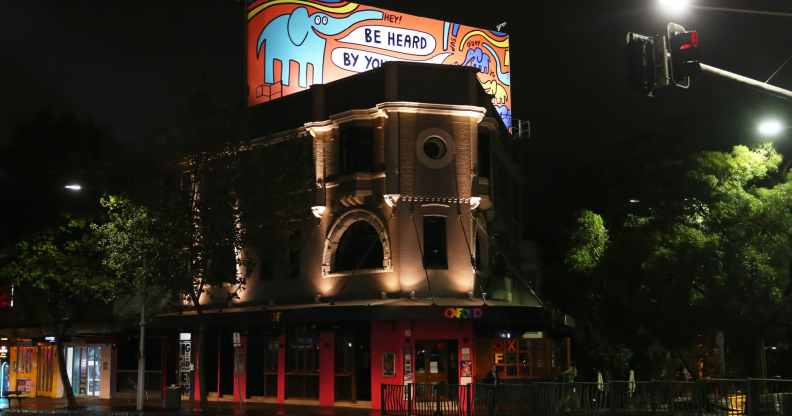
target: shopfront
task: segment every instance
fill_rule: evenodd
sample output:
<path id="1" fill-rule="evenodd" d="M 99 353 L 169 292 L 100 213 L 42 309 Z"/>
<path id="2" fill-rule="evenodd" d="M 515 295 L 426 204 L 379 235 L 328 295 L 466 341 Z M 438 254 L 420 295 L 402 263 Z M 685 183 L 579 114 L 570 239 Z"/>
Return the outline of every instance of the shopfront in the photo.
<path id="1" fill-rule="evenodd" d="M 7 344 L 0 344 L 0 397 L 6 397 L 9 390 L 9 348 Z"/>
<path id="2" fill-rule="evenodd" d="M 438 385 L 444 391 L 454 391 L 455 387 L 482 381 L 495 365 L 502 379 L 522 380 L 547 378 L 559 373 L 569 364 L 569 342 L 555 329 L 541 328 L 542 312 L 535 308 L 502 308 L 486 306 L 421 306 L 372 307 L 360 306 L 304 308 L 280 311 L 276 322 L 271 312 L 234 318 L 232 322 L 255 322 L 257 326 L 240 326 L 230 330 L 232 324 L 217 323 L 215 328 L 207 328 L 206 355 L 201 355 L 194 344 L 188 344 L 184 333 L 179 342 L 182 354 L 177 371 L 190 377 L 181 377 L 184 384 L 192 381 L 194 388 L 192 398 L 197 400 L 198 367 L 206 365 L 209 392 L 218 385 L 233 384 L 234 401 L 242 394 L 247 401 L 265 401 L 328 406 L 359 406 L 380 408 L 382 386 L 414 384 L 427 391 Z M 236 331 L 241 334 L 238 347 L 231 342 Z M 225 343 L 235 350 L 223 352 Z"/>

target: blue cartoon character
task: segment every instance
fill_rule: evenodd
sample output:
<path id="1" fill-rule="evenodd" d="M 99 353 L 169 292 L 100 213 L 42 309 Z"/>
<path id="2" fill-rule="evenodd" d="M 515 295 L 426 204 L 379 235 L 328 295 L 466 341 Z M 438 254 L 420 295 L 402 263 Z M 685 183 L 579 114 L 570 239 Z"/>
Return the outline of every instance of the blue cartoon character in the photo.
<path id="1" fill-rule="evenodd" d="M 467 50 L 465 59 L 463 63 L 464 66 L 470 66 L 478 68 L 482 73 L 489 73 L 490 57 L 484 53 L 484 51 L 480 48 L 472 48 Z"/>
<path id="2" fill-rule="evenodd" d="M 296 61 L 299 65 L 299 76 L 298 85 L 303 88 L 307 87 L 307 67 L 310 63 L 313 67 L 313 84 L 321 84 L 323 80 L 323 69 L 326 40 L 318 34 L 335 35 L 340 33 L 357 23 L 366 20 L 381 20 L 384 12 L 371 10 L 358 11 L 342 18 L 333 17 L 321 12 L 309 14 L 305 6 L 293 9 L 292 13 L 279 16 L 272 20 L 261 32 L 257 41 L 257 57 L 264 48 L 264 65 L 265 83 L 274 84 L 274 62 L 277 58 L 281 63 L 281 82 L 285 85 L 290 85 L 289 61 Z"/>
<path id="3" fill-rule="evenodd" d="M 511 128 L 512 124 L 512 115 L 510 110 L 507 106 L 503 105 L 496 105 L 496 110 L 502 119 L 507 128 Z"/>

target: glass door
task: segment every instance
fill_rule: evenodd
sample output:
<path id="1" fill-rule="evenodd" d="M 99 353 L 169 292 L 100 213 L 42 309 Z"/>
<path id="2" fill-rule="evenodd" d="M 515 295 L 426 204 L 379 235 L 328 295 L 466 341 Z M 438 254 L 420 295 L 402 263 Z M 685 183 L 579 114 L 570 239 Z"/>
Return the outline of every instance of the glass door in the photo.
<path id="1" fill-rule="evenodd" d="M 86 346 L 87 364 L 87 386 L 86 395 L 98 397 L 101 391 L 101 346 Z"/>
<path id="2" fill-rule="evenodd" d="M 66 353 L 67 361 L 67 374 L 71 383 L 74 394 L 80 396 L 90 396 L 97 397 L 101 394 L 102 362 L 102 346 L 89 345 L 87 346 L 73 346 L 67 347 Z"/>

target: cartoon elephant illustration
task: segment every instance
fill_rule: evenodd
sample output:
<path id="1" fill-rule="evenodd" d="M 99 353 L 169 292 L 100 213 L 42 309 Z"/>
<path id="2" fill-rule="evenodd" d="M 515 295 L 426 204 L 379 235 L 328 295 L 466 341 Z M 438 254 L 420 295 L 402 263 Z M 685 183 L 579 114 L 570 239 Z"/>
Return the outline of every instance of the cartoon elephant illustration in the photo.
<path id="1" fill-rule="evenodd" d="M 484 51 L 480 48 L 472 48 L 467 51 L 465 59 L 463 63 L 464 66 L 470 66 L 478 68 L 481 72 L 485 73 L 489 73 L 490 57 L 484 53 Z"/>
<path id="2" fill-rule="evenodd" d="M 505 85 L 510 86 L 510 73 L 503 72 L 503 68 L 501 62 L 497 53 L 493 50 L 491 46 L 483 42 L 482 46 L 488 50 L 496 60 L 496 74 L 499 80 Z M 506 56 L 507 60 L 509 59 L 508 50 Z"/>
<path id="3" fill-rule="evenodd" d="M 260 33 L 257 43 L 257 57 L 264 46 L 264 65 L 265 83 L 270 84 L 274 83 L 274 60 L 281 60 L 281 80 L 284 85 L 290 85 L 289 61 L 293 60 L 299 64 L 299 75 L 298 86 L 307 88 L 307 64 L 313 64 L 313 84 L 319 84 L 323 82 L 323 69 L 326 40 L 318 34 L 337 35 L 356 23 L 366 20 L 381 20 L 384 12 L 371 10 L 358 11 L 342 18 L 336 18 L 320 12 L 309 14 L 305 7 L 299 7 L 290 13 L 279 16 L 272 20 Z"/>
<path id="4" fill-rule="evenodd" d="M 481 83 L 484 89 L 488 94 L 493 95 L 494 103 L 497 104 L 505 104 L 507 100 L 508 95 L 504 87 L 497 82 L 495 79 Z"/>

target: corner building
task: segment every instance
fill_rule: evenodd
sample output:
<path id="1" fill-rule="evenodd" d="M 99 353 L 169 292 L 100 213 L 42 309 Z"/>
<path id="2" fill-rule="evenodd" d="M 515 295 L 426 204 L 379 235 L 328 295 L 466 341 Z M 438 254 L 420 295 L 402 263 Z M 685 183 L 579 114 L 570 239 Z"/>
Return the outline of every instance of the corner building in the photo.
<path id="1" fill-rule="evenodd" d="M 159 318 L 182 332 L 182 340 L 196 340 L 199 320 L 207 324 L 205 350 L 200 352 L 196 342 L 182 353 L 181 379 L 196 400 L 200 381 L 195 368 L 206 366 L 205 386 L 211 399 L 240 399 L 337 406 L 354 405 L 380 409 L 382 385 L 427 384 L 461 385 L 478 382 L 496 365 L 502 378 L 515 381 L 553 377 L 570 364 L 569 318 L 546 310 L 531 287 L 541 282 L 535 247 L 524 238 L 520 159 L 522 143 L 510 135 L 470 67 L 391 62 L 380 68 L 310 89 L 249 109 L 250 148 L 300 142 L 312 153 L 314 184 L 311 206 L 305 206 L 306 218 L 279 248 L 265 252 L 252 247 L 245 254 L 257 263 L 244 292 L 233 307 L 211 309 L 213 301 L 228 295 L 218 288 L 206 296 L 206 310 L 200 317 L 183 311 Z M 233 332 L 241 334 L 235 346 Z"/>

